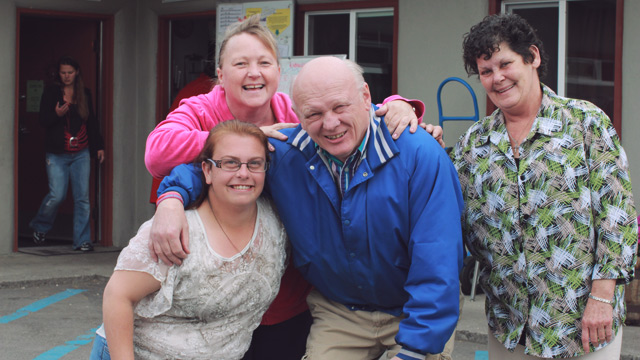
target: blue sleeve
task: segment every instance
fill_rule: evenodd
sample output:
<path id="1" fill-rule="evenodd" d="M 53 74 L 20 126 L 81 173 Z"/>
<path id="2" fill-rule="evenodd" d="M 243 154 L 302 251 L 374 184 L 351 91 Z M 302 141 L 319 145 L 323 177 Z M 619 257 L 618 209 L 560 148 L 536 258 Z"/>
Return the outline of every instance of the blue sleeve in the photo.
<path id="1" fill-rule="evenodd" d="M 159 198 L 164 193 L 171 191 L 177 191 L 182 197 L 185 208 L 197 199 L 198 195 L 201 193 L 203 186 L 201 179 L 201 175 L 202 171 L 201 167 L 194 164 L 183 164 L 177 166 L 171 171 L 170 175 L 164 178 L 158 188 L 157 194 Z"/>
<path id="2" fill-rule="evenodd" d="M 415 162 L 409 166 L 410 176 L 410 220 L 411 232 L 408 250 L 411 262 L 407 279 L 404 287 L 409 295 L 409 299 L 404 306 L 405 319 L 401 320 L 396 342 L 404 347 L 398 357 L 415 358 L 417 353 L 437 354 L 443 350 L 445 344 L 454 332 L 459 316 L 459 272 L 463 258 L 463 245 L 460 221 L 464 203 L 456 170 L 444 151 L 431 139 L 427 139 L 428 145 L 422 144 L 412 156 Z"/>

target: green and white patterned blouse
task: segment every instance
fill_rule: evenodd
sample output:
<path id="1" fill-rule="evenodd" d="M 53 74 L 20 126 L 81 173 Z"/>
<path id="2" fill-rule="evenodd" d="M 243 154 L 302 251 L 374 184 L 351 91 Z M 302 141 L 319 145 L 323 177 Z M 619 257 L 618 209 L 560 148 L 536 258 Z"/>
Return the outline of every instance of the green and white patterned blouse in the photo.
<path id="1" fill-rule="evenodd" d="M 581 320 L 594 279 L 616 279 L 612 329 L 616 335 L 625 318 L 624 285 L 634 277 L 638 230 L 626 155 L 610 120 L 604 112 L 587 101 L 559 97 L 543 84 L 543 93 L 542 104 L 529 134 L 519 147 L 520 161 L 517 166 L 510 144 L 503 113 L 499 110 L 472 125 L 452 150 L 451 156 L 459 175 L 465 201 L 465 211 L 463 215 L 463 236 L 469 249 L 481 262 L 480 283 L 488 297 L 485 305 L 490 331 L 507 349 L 514 349 L 526 325 L 526 354 L 549 358 L 561 358 L 582 355 Z"/>

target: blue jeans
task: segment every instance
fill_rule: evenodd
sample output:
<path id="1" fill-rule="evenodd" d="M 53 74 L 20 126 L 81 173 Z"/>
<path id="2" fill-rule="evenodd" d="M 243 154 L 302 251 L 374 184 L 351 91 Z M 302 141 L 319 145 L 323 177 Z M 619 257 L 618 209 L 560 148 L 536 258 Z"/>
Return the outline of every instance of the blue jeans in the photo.
<path id="1" fill-rule="evenodd" d="M 49 191 L 43 200 L 38 212 L 29 225 L 34 231 L 46 233 L 52 228 L 59 206 L 65 198 L 70 180 L 74 204 L 73 229 L 73 248 L 76 249 L 85 243 L 91 243 L 90 224 L 89 184 L 90 174 L 90 157 L 88 148 L 75 153 L 68 153 L 60 154 L 46 153 L 46 167 L 49 185 Z"/>
<path id="2" fill-rule="evenodd" d="M 110 355 L 106 339 L 101 336 L 96 334 L 90 356 L 90 360 L 111 360 Z"/>

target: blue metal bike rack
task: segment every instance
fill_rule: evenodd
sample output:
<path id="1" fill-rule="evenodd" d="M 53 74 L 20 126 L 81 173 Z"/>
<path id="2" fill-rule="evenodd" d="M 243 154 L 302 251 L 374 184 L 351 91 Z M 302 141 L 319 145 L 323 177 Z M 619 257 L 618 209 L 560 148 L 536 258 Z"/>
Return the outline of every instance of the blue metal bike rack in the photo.
<path id="1" fill-rule="evenodd" d="M 460 78 L 456 77 L 449 77 L 442 82 L 439 86 L 437 93 L 437 101 L 439 117 L 439 124 L 444 130 L 444 122 L 453 120 L 456 121 L 474 121 L 474 122 L 479 120 L 479 115 L 477 99 L 475 93 L 469 84 L 464 80 Z M 465 86 L 471 95 L 473 101 L 474 107 L 474 116 L 444 116 L 442 108 L 441 95 L 442 90 L 445 84 L 446 84 L 452 81 L 458 82 Z"/>
<path id="2" fill-rule="evenodd" d="M 469 84 L 463 79 L 456 77 L 450 77 L 446 79 L 439 85 L 437 93 L 437 101 L 439 117 L 439 124 L 444 130 L 444 121 L 473 121 L 475 122 L 479 120 L 479 113 L 477 99 L 475 93 Z M 441 98 L 441 93 L 444 85 L 452 81 L 460 83 L 465 86 L 471 95 L 474 107 L 474 116 L 444 116 L 443 114 Z M 470 300 L 474 302 L 476 293 L 476 286 L 478 279 L 479 263 L 476 259 L 473 263 L 474 267 L 473 271 L 473 275 L 471 279 Z M 468 267 L 471 264 L 467 264 Z"/>

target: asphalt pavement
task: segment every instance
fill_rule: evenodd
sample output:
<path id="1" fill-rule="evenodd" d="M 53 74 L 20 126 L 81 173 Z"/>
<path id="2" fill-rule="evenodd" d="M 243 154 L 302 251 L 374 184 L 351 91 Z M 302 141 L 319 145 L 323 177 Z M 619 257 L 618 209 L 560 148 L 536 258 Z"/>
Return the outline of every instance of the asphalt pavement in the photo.
<path id="1" fill-rule="evenodd" d="M 18 252 L 7 255 L 0 255 L 0 359 L 74 360 L 79 359 L 88 359 L 95 330 L 101 323 L 101 311 L 102 291 L 116 263 L 118 252 L 115 248 L 96 247 L 96 251 L 87 253 L 67 252 L 62 255 L 51 255 L 43 256 Z M 484 295 L 477 295 L 474 302 L 466 295 L 461 317 L 456 330 L 456 344 L 453 356 L 454 360 L 486 360 L 487 328 L 484 313 Z M 640 360 L 640 326 L 625 326 L 624 331 L 622 353 L 622 360 Z"/>

